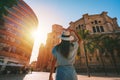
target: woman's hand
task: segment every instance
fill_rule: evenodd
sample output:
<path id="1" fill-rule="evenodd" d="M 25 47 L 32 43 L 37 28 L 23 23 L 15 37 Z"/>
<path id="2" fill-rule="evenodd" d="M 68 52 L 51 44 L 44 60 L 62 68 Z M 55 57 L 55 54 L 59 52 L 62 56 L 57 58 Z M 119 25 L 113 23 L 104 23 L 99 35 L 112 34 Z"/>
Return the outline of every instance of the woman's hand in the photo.
<path id="1" fill-rule="evenodd" d="M 76 41 L 79 43 L 81 42 L 81 38 L 79 36 L 77 32 L 71 29 L 68 29 L 68 32 L 69 30 L 74 37 L 75 38 L 73 42 Z"/>

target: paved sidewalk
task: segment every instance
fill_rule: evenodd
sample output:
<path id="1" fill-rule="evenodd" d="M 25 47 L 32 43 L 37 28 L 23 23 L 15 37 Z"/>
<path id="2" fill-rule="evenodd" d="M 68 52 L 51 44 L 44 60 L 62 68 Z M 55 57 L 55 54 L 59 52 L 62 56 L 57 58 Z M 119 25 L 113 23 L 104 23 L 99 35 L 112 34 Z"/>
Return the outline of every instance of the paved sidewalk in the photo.
<path id="1" fill-rule="evenodd" d="M 44 72 L 34 72 L 31 74 L 25 74 L 27 75 L 21 74 L 10 74 L 4 75 L 0 75 L 0 80 L 48 80 L 49 74 L 50 73 Z M 93 76 L 89 77 L 86 75 L 82 75 L 84 74 L 80 75 L 76 75 L 78 76 L 78 80 L 120 80 L 120 75 L 118 76 L 110 75 L 113 77 L 108 76 L 108 77 L 103 76 L 105 77 L 101 76 Z M 55 77 L 55 74 L 52 76 Z"/>

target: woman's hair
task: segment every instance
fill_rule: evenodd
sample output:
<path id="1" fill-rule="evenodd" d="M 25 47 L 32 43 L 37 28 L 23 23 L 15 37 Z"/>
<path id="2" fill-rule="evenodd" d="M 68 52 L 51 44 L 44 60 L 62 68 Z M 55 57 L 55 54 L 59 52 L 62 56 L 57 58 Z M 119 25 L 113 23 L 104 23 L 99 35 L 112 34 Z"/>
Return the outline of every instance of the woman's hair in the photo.
<path id="1" fill-rule="evenodd" d="M 60 44 L 57 45 L 57 51 L 60 52 L 61 55 L 66 58 L 69 56 L 70 48 L 70 47 L 74 45 L 71 43 L 69 42 L 71 41 L 68 41 L 62 40 Z"/>

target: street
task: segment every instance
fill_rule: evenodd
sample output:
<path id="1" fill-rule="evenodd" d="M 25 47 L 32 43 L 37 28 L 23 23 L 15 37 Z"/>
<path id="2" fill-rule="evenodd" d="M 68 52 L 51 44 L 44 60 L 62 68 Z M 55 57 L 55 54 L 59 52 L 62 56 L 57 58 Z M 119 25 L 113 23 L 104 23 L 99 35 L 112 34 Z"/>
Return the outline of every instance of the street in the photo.
<path id="1" fill-rule="evenodd" d="M 26 74 L 10 74 L 4 75 L 0 75 L 0 80 L 48 80 L 49 74 L 48 72 L 32 72 L 32 75 L 31 73 L 24 75 Z M 78 80 L 120 80 L 120 75 L 115 77 L 115 76 L 112 75 L 110 76 L 105 77 L 101 76 L 93 76 L 89 77 L 86 75 L 76 75 L 78 76 Z M 55 79 L 55 74 L 53 76 Z M 112 76 L 114 77 L 111 77 Z"/>

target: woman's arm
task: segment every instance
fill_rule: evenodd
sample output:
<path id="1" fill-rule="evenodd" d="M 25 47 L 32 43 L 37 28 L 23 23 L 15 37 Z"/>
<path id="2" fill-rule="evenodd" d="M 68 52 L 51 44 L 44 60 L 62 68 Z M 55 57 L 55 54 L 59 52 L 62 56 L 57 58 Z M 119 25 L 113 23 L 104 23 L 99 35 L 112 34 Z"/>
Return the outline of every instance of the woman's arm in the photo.
<path id="1" fill-rule="evenodd" d="M 49 78 L 49 80 L 53 80 L 52 74 L 53 74 L 55 68 L 56 60 L 54 57 L 52 61 L 51 68 Z"/>
<path id="2" fill-rule="evenodd" d="M 73 29 L 68 29 L 71 33 L 72 34 L 74 35 L 75 39 L 74 41 L 78 41 L 76 42 L 80 43 L 81 39 L 76 31 L 72 30 Z"/>

